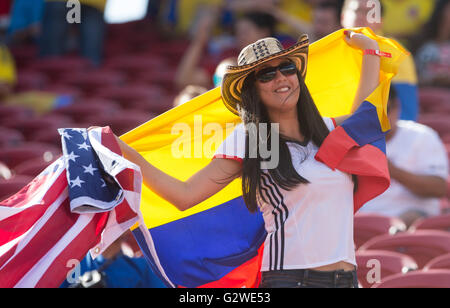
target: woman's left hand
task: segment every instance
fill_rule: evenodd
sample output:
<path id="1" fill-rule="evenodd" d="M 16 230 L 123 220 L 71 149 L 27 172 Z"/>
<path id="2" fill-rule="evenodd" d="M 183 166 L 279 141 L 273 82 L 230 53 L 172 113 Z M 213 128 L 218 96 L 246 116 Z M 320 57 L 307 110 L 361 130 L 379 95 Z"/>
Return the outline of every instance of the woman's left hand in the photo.
<path id="1" fill-rule="evenodd" d="M 346 31 L 344 32 L 345 36 L 345 41 L 352 47 L 362 49 L 362 50 L 367 49 L 374 49 L 378 50 L 379 48 L 377 41 L 374 40 L 370 38 L 363 34 L 358 33 L 351 31 Z"/>

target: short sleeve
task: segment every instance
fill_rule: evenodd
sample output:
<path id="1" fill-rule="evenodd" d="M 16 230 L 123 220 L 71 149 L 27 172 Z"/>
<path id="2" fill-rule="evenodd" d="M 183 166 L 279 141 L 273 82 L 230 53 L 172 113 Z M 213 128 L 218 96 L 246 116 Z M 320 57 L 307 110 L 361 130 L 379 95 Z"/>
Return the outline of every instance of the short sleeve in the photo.
<path id="1" fill-rule="evenodd" d="M 245 127 L 243 122 L 235 127 L 234 131 L 230 134 L 218 148 L 214 155 L 213 159 L 218 158 L 230 159 L 238 161 L 242 163 L 245 156 L 245 148 L 246 134 Z"/>

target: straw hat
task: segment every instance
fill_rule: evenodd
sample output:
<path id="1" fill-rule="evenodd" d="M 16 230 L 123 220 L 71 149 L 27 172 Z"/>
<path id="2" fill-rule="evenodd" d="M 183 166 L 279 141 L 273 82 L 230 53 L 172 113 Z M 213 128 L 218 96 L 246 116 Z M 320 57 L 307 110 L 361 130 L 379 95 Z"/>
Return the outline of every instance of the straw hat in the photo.
<path id="1" fill-rule="evenodd" d="M 239 54 L 237 66 L 228 66 L 222 81 L 221 92 L 224 103 L 229 110 L 235 114 L 239 115 L 238 109 L 241 102 L 241 91 L 245 78 L 259 66 L 274 59 L 281 58 L 288 58 L 293 61 L 304 79 L 306 75 L 309 43 L 308 35 L 302 35 L 298 42 L 294 45 L 284 50 L 280 42 L 275 38 L 270 37 L 259 40 L 245 47 Z"/>

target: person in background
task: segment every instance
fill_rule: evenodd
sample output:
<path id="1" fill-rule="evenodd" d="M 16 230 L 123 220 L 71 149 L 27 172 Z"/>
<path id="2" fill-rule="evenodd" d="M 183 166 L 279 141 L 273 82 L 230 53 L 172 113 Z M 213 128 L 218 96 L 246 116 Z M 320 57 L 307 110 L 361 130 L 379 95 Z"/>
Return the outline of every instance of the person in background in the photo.
<path id="1" fill-rule="evenodd" d="M 343 28 L 366 27 L 370 27 L 377 35 L 383 35 L 383 18 L 386 13 L 384 8 L 379 0 L 375 0 L 377 4 L 374 6 L 374 0 L 345 0 L 342 10 L 341 17 L 341 24 Z M 419 109 L 418 88 L 417 90 L 418 80 L 415 64 L 411 54 L 400 65 L 397 75 L 393 78 L 392 83 L 396 90 L 401 104 L 401 110 L 400 119 L 405 120 L 411 120 L 416 121 L 419 113 Z M 379 8 L 380 12 L 375 11 Z"/>
<path id="2" fill-rule="evenodd" d="M 436 0 L 382 0 L 383 7 L 385 8 L 385 13 L 383 16 L 383 30 L 386 35 L 397 38 L 408 47 L 412 47 L 409 44 L 410 40 L 417 36 L 417 35 L 421 30 L 426 22 L 430 19 Z"/>
<path id="3" fill-rule="evenodd" d="M 450 0 L 441 0 L 436 4 L 436 8 L 429 22 L 425 27 L 423 33 L 420 37 L 426 42 L 416 53 L 416 62 L 418 69 L 420 72 L 419 79 L 420 85 L 427 86 L 433 86 L 450 87 Z"/>
<path id="4" fill-rule="evenodd" d="M 80 0 L 81 6 L 81 11 L 79 12 L 80 20 L 79 24 L 75 23 L 79 28 L 80 33 L 79 38 L 79 46 L 80 54 L 84 57 L 91 60 L 94 65 L 100 65 L 103 57 L 103 49 L 106 26 L 103 15 L 107 0 Z M 42 23 L 42 32 L 40 44 L 40 57 L 62 56 L 68 51 L 68 43 L 70 23 L 67 18 L 68 15 L 74 17 L 70 13 L 74 7 L 67 7 L 67 0 L 46 0 L 44 8 Z"/>
<path id="5" fill-rule="evenodd" d="M 236 58 L 239 50 L 248 44 L 264 37 L 274 36 L 276 23 L 273 17 L 270 15 L 258 12 L 246 12 L 236 20 L 234 27 L 235 34 L 233 40 L 232 48 L 227 48 L 214 55 L 208 55 L 207 50 L 209 44 L 211 40 L 212 32 L 217 17 L 220 13 L 219 7 L 210 7 L 209 12 L 202 14 L 196 28 L 195 35 L 190 46 L 182 58 L 178 67 L 175 79 L 175 84 L 178 89 L 183 89 L 189 85 L 194 85 L 210 89 L 213 85 L 213 74 L 220 62 L 231 57 Z"/>
<path id="6" fill-rule="evenodd" d="M 448 161 L 445 148 L 437 133 L 427 126 L 411 121 L 399 120 L 400 106 L 394 88 L 391 88 L 388 106 L 388 114 L 392 129 L 386 135 L 386 151 L 391 179 L 391 186 L 381 195 L 370 201 L 360 209 L 360 212 L 381 214 L 385 216 L 402 218 L 407 226 L 411 225 L 416 219 L 440 214 L 440 198 L 445 197 L 447 186 L 446 181 L 448 174 Z"/>
<path id="7" fill-rule="evenodd" d="M 14 45 L 28 42 L 37 43 L 40 35 L 43 10 L 44 0 L 15 0 L 11 10 L 11 16 L 7 34 L 7 41 L 9 45 Z"/>
<path id="8" fill-rule="evenodd" d="M 127 239 L 133 235 L 129 231 L 125 233 L 106 249 L 105 252 L 94 260 L 89 253 L 80 263 L 78 269 L 68 274 L 68 278 L 59 288 L 165 288 L 165 286 L 155 274 L 151 270 L 143 257 L 136 257 L 127 245 Z M 77 270 L 81 277 L 75 277 Z"/>
<path id="9" fill-rule="evenodd" d="M 208 89 L 200 86 L 190 85 L 188 85 L 176 96 L 174 100 L 173 107 L 176 107 L 181 105 L 202 94 L 208 91 Z"/>
<path id="10" fill-rule="evenodd" d="M 280 24 L 284 24 L 289 26 L 291 30 L 290 32 L 292 36 L 298 36 L 303 33 L 307 34 L 312 42 L 316 41 L 340 29 L 340 9 L 337 1 L 329 0 L 322 0 L 315 5 L 312 11 L 312 20 L 310 23 L 300 19 L 272 3 L 263 2 L 259 2 L 255 5 L 255 9 L 261 10 L 263 12 L 273 15 Z"/>
<path id="11" fill-rule="evenodd" d="M 73 102 L 73 97 L 70 95 L 61 95 L 57 93 L 53 93 L 41 91 L 35 91 L 15 92 L 14 90 L 17 80 L 16 68 L 14 59 L 6 45 L 0 45 L 0 103 L 8 105 L 16 105 L 28 107 L 34 110 L 36 113 L 41 114 L 57 108 L 69 105 Z"/>

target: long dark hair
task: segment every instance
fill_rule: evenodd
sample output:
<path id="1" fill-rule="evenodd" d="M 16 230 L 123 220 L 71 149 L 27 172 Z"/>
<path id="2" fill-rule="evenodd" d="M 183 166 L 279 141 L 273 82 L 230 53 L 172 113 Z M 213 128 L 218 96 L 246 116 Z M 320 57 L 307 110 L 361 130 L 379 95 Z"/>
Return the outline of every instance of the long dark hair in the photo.
<path id="1" fill-rule="evenodd" d="M 301 133 L 305 138 L 306 142 L 311 141 L 319 148 L 329 133 L 329 130 L 320 114 L 300 73 L 298 71 L 297 75 L 299 80 L 300 93 L 297 105 L 297 114 Z M 257 130 L 258 141 L 257 146 L 261 142 L 266 142 L 269 147 L 271 144 L 271 139 L 270 128 L 265 136 L 260 136 L 259 124 L 264 123 L 270 124 L 271 122 L 266 108 L 260 98 L 255 84 L 256 80 L 253 73 L 246 78 L 243 84 L 241 100 L 242 104 L 241 116 L 245 125 L 254 124 Z M 255 212 L 258 206 L 256 201 L 260 196 L 264 201 L 264 194 L 261 193 L 261 184 L 262 175 L 261 162 L 264 161 L 259 153 L 256 158 L 250 158 L 249 151 L 249 135 L 247 132 L 246 141 L 246 155 L 243 162 L 242 177 L 242 185 L 243 197 L 246 205 L 250 212 Z M 285 190 L 290 190 L 298 185 L 310 183 L 298 173 L 293 166 L 291 155 L 287 143 L 289 140 L 280 134 L 279 141 L 279 163 L 277 167 L 273 169 L 268 169 L 269 173 L 276 185 Z"/>

